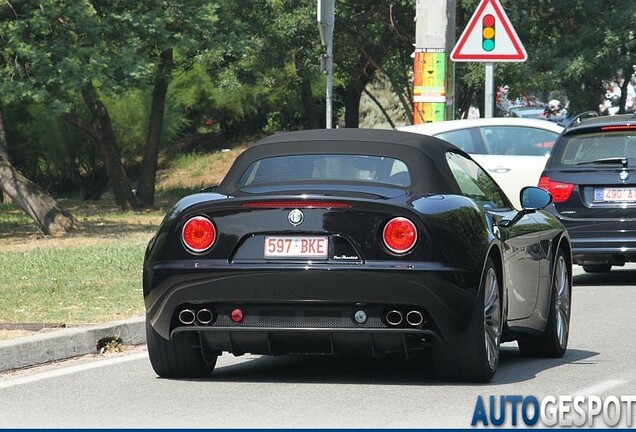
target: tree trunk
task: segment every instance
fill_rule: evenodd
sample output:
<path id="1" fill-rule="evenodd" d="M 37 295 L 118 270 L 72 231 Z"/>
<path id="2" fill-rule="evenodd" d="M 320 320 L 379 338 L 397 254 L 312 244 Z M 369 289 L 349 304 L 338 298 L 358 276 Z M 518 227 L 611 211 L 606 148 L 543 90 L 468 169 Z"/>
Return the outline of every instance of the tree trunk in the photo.
<path id="1" fill-rule="evenodd" d="M 92 135 L 96 139 L 114 195 L 117 206 L 122 210 L 139 209 L 139 204 L 133 192 L 126 172 L 121 160 L 121 154 L 115 136 L 107 109 L 101 101 L 93 85 L 89 82 L 82 87 L 81 92 L 84 101 L 93 116 L 89 125 L 78 116 L 71 113 L 65 117 L 68 122 Z"/>
<path id="2" fill-rule="evenodd" d="M 0 157 L 7 161 L 11 160 L 9 155 L 8 148 L 8 141 L 4 124 L 4 118 L 1 106 L 0 108 Z M 0 194 L 0 202 L 11 203 L 11 199 L 8 194 L 7 195 L 3 190 Z"/>
<path id="3" fill-rule="evenodd" d="M 295 62 L 296 74 L 300 81 L 300 93 L 301 101 L 307 125 L 310 129 L 316 129 L 320 128 L 320 119 L 315 105 L 315 101 L 311 87 L 311 82 L 304 64 L 304 50 L 298 50 L 295 54 Z"/>
<path id="4" fill-rule="evenodd" d="M 357 128 L 359 125 L 359 112 L 362 89 L 356 81 L 346 87 L 344 96 L 345 112 L 345 128 Z"/>
<path id="5" fill-rule="evenodd" d="M 363 91 L 367 85 L 374 77 L 377 67 L 374 62 L 370 61 L 368 56 L 363 51 L 357 61 L 357 67 L 358 71 L 357 76 L 353 76 L 351 80 L 346 85 L 344 92 L 345 118 L 345 128 L 355 128 L 359 127 L 359 122 L 360 102 Z"/>
<path id="6" fill-rule="evenodd" d="M 3 192 L 19 207 L 31 217 L 45 235 L 59 236 L 77 228 L 77 223 L 70 214 L 59 208 L 56 201 L 36 184 L 28 179 L 17 170 L 9 161 L 8 149 L 2 109 L 0 107 L 0 186 Z"/>
<path id="7" fill-rule="evenodd" d="M 164 115 L 167 92 L 170 78 L 173 66 L 173 51 L 169 49 L 162 52 L 160 62 L 155 79 L 147 138 L 136 195 L 137 199 L 144 205 L 153 207 L 155 195 L 156 176 Z"/>
<path id="8" fill-rule="evenodd" d="M 41 231 L 46 235 L 60 236 L 66 232 L 75 230 L 77 227 L 77 223 L 71 215 L 58 207 L 57 203 L 51 196 L 47 194 L 36 184 L 25 177 L 4 158 L 0 158 L 0 182 L 3 192 L 7 194 L 13 201 L 16 205 L 26 212 L 37 224 Z"/>
<path id="9" fill-rule="evenodd" d="M 618 114 L 624 114 L 628 112 L 625 106 L 627 98 L 628 88 L 631 78 L 632 74 L 624 72 L 619 75 L 618 83 L 621 91 Z M 624 71 L 629 71 L 633 69 L 631 65 L 625 65 L 625 67 L 621 69 Z"/>

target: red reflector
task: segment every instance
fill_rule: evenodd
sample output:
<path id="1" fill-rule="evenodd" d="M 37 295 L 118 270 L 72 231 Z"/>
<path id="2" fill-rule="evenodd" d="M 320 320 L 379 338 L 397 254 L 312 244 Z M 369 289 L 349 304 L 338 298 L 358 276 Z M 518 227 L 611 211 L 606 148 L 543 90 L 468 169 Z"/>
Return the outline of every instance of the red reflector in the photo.
<path id="1" fill-rule="evenodd" d="M 615 125 L 605 126 L 601 127 L 601 131 L 625 130 L 631 130 L 636 129 L 636 125 L 632 124 L 628 125 Z"/>
<path id="2" fill-rule="evenodd" d="M 351 208 L 351 204 L 342 202 L 324 201 L 291 200 L 289 201 L 263 201 L 242 203 L 244 208 L 347 208 Z"/>
<path id="3" fill-rule="evenodd" d="M 402 254 L 407 252 L 412 249 L 416 242 L 417 238 L 417 231 L 415 225 L 408 219 L 401 217 L 396 217 L 387 223 L 383 231 L 383 240 L 387 248 L 391 251 L 397 254 Z"/>
<path id="4" fill-rule="evenodd" d="M 549 177 L 544 176 L 540 178 L 538 186 L 543 189 L 547 191 L 552 195 L 554 203 L 561 203 L 567 201 L 574 189 L 574 184 L 562 182 L 551 181 Z"/>
<path id="5" fill-rule="evenodd" d="M 200 253 L 209 249 L 214 243 L 216 239 L 216 230 L 213 223 L 208 219 L 202 216 L 197 216 L 188 220 L 184 225 L 182 232 L 182 239 L 185 246 L 193 252 Z"/>
<path id="6" fill-rule="evenodd" d="M 241 309 L 235 308 L 237 309 L 232 310 L 230 316 L 231 320 L 234 322 L 238 323 L 243 321 L 244 317 L 243 311 Z"/>

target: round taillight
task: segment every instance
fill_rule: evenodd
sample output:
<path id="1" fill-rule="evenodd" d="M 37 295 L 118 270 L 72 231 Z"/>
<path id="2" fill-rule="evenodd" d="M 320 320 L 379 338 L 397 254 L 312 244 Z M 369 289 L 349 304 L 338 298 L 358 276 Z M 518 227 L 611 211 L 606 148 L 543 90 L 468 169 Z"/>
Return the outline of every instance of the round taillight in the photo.
<path id="1" fill-rule="evenodd" d="M 210 220 L 202 216 L 197 216 L 188 220 L 184 225 L 182 232 L 182 239 L 185 246 L 191 251 L 197 253 L 205 252 L 207 250 L 213 245 L 216 239 L 216 229 Z"/>
<path id="2" fill-rule="evenodd" d="M 417 230 L 414 224 L 410 220 L 403 217 L 396 217 L 389 221 L 384 228 L 383 233 L 383 240 L 386 247 L 392 252 L 396 254 L 404 254 L 411 250 L 414 246 L 417 240 Z"/>

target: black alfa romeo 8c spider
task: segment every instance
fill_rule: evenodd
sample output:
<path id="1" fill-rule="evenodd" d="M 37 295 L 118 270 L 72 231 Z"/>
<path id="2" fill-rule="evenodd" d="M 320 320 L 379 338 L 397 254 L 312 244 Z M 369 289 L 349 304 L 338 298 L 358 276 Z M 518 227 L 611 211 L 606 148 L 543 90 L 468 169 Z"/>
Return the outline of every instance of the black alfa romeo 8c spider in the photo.
<path id="1" fill-rule="evenodd" d="M 418 134 L 388 130 L 332 129 L 285 133 L 263 139 L 242 152 L 219 185 L 183 198 L 170 210 L 148 246 L 143 266 L 143 291 L 146 309 L 147 343 L 151 363 L 158 376 L 173 378 L 210 376 L 221 353 L 269 355 L 314 354 L 381 357 L 396 354 L 412 358 L 427 354 L 441 380 L 488 382 L 497 370 L 501 342 L 516 340 L 523 357 L 560 357 L 565 353 L 568 341 L 572 280 L 571 244 L 567 232 L 558 220 L 543 210 L 551 201 L 550 193 L 529 185 L 520 192 L 521 209 L 515 209 L 493 179 L 463 151 L 442 140 Z"/>

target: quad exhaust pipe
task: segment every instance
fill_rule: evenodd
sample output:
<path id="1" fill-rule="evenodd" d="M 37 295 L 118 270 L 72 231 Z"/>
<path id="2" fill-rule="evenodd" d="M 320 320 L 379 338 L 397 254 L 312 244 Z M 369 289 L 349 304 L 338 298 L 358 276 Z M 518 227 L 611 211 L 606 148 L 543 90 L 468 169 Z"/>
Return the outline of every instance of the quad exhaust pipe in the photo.
<path id="1" fill-rule="evenodd" d="M 388 312 L 387 311 L 386 317 L 385 317 L 388 324 L 393 326 L 397 326 L 401 324 L 403 320 L 403 316 L 401 312 L 397 310 L 392 310 Z"/>
<path id="2" fill-rule="evenodd" d="M 385 318 L 386 322 L 391 326 L 398 326 L 405 321 L 409 325 L 413 327 L 417 327 L 421 325 L 425 322 L 423 314 L 417 310 L 412 310 L 408 312 L 404 315 L 402 311 L 396 310 L 391 310 L 385 314 Z"/>
<path id="3" fill-rule="evenodd" d="M 424 318 L 421 312 L 420 312 L 416 310 L 412 310 L 407 313 L 406 318 L 407 323 L 415 327 L 420 325 L 424 322 Z"/>
<path id="4" fill-rule="evenodd" d="M 212 311 L 206 308 L 199 310 L 196 315 L 197 321 L 202 324 L 206 325 L 212 322 L 214 318 Z"/>
<path id="5" fill-rule="evenodd" d="M 180 312 L 179 313 L 178 318 L 181 323 L 185 325 L 190 325 L 194 323 L 196 319 L 196 316 L 194 311 L 190 309 L 185 309 Z"/>

